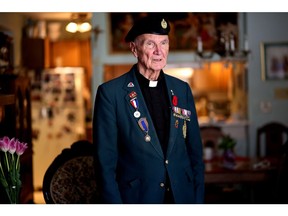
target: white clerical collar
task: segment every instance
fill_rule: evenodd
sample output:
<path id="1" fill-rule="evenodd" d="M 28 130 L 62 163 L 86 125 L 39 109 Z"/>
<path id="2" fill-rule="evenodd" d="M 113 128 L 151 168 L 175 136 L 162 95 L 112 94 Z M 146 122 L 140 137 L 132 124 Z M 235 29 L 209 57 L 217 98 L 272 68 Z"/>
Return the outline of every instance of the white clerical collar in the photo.
<path id="1" fill-rule="evenodd" d="M 149 87 L 156 87 L 158 82 L 157 80 L 155 81 L 150 80 L 149 83 Z"/>

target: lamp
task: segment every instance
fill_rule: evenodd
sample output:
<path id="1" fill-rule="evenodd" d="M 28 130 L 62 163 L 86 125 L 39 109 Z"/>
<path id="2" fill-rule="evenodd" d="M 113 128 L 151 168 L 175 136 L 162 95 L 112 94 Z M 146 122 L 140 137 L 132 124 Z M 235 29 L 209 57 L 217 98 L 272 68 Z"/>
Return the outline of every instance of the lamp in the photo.
<path id="1" fill-rule="evenodd" d="M 68 23 L 65 29 L 69 32 L 72 33 L 76 33 L 77 31 L 82 33 L 90 31 L 92 27 L 90 23 L 87 20 L 87 13 L 79 13 L 75 14 L 76 13 L 72 14 L 72 21 Z"/>

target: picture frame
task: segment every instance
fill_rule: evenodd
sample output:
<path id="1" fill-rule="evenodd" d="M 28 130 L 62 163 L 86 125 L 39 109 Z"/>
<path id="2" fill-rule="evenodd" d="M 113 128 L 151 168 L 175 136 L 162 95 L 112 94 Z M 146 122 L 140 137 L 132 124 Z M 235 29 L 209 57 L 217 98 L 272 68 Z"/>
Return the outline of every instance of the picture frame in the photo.
<path id="1" fill-rule="evenodd" d="M 287 80 L 288 78 L 288 41 L 286 42 L 262 42 L 260 46 L 261 52 L 261 76 L 262 80 Z"/>
<path id="2" fill-rule="evenodd" d="M 121 54 L 130 52 L 129 45 L 124 41 L 125 37 L 132 26 L 138 19 L 144 16 L 156 15 L 161 15 L 169 20 L 171 30 L 169 34 L 170 51 L 175 52 L 179 52 L 196 51 L 198 44 L 198 37 L 200 36 L 202 40 L 203 51 L 214 51 L 221 48 L 221 38 L 224 34 L 228 37 L 232 34 L 236 43 L 235 42 L 235 47 L 237 50 L 238 42 L 237 44 L 239 34 L 238 23 L 238 13 L 231 12 L 225 13 L 180 12 L 163 12 L 141 13 L 135 12 L 119 13 L 113 12 L 115 13 L 108 13 L 109 27 L 109 54 Z"/>

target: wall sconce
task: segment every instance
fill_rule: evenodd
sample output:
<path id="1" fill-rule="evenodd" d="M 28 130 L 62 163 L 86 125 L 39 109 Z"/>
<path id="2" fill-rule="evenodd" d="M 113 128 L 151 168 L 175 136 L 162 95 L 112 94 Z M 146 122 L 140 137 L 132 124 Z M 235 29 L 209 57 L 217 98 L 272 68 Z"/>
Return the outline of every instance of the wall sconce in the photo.
<path id="1" fill-rule="evenodd" d="M 68 23 L 65 29 L 69 32 L 72 33 L 76 33 L 77 31 L 81 33 L 87 32 L 91 30 L 92 28 L 91 24 L 87 21 L 87 13 L 75 13 L 77 14 L 72 14 L 72 21 Z"/>

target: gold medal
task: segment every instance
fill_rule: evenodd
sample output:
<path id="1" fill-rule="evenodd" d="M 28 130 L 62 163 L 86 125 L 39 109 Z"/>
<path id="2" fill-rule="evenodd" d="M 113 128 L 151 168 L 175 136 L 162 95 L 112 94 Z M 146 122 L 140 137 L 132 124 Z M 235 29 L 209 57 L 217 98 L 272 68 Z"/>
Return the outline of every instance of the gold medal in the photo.
<path id="1" fill-rule="evenodd" d="M 182 130 L 184 139 L 186 138 L 187 132 L 187 127 L 185 119 L 184 122 Z"/>

